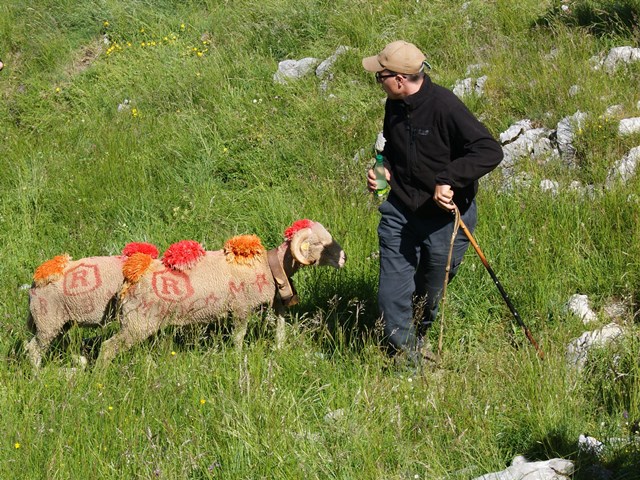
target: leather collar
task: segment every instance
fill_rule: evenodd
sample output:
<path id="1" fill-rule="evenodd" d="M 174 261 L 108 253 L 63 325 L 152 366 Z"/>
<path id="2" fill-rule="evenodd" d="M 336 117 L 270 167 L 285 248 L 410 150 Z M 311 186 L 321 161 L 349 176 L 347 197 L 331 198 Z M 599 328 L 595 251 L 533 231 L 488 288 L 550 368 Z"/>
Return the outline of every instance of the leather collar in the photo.
<path id="1" fill-rule="evenodd" d="M 277 249 L 267 251 L 267 255 L 269 266 L 277 288 L 277 293 L 285 307 L 289 307 L 297 304 L 299 300 L 291 279 L 287 277 L 282 264 L 277 254 Z"/>

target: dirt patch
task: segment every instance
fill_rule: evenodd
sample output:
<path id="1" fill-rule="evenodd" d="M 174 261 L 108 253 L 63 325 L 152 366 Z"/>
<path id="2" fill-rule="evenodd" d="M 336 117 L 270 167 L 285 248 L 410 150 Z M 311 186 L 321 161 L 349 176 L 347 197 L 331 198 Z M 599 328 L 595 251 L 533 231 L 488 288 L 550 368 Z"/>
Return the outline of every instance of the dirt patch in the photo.
<path id="1" fill-rule="evenodd" d="M 77 75 L 88 69 L 99 56 L 104 52 L 106 44 L 105 43 L 104 36 L 96 39 L 88 45 L 81 47 L 78 52 L 74 56 L 74 58 L 70 64 L 65 69 L 65 73 L 70 77 Z"/>

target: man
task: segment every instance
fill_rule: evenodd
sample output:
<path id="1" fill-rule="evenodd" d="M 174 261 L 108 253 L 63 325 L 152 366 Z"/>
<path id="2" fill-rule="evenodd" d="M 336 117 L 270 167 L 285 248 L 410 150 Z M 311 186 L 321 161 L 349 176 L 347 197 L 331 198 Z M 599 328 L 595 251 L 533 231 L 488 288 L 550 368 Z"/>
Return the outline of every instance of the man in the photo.
<path id="1" fill-rule="evenodd" d="M 385 143 L 383 152 L 386 174 L 392 191 L 379 208 L 381 215 L 378 231 L 380 250 L 380 274 L 378 300 L 385 331 L 392 353 L 407 352 L 412 359 L 419 359 L 423 336 L 427 327 L 435 321 L 444 283 L 456 208 L 467 226 L 472 232 L 476 224 L 476 209 L 475 198 L 479 178 L 493 170 L 503 158 L 502 149 L 489 132 L 451 91 L 433 83 L 425 72 L 426 58 L 416 46 L 403 40 L 389 43 L 379 54 L 362 59 L 364 69 L 373 73 L 387 95 L 383 128 Z M 468 246 L 468 240 L 461 229 L 454 242 L 449 279 L 453 278 Z M 373 191 L 376 187 L 374 171 L 370 169 L 367 176 L 368 188 Z"/>

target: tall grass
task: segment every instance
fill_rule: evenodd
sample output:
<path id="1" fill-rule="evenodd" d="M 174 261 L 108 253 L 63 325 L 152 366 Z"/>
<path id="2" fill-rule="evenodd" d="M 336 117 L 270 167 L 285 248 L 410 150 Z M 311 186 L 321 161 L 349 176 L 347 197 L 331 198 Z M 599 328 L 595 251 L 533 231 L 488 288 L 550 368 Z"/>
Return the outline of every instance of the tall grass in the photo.
<path id="1" fill-rule="evenodd" d="M 638 64 L 625 65 L 611 74 L 591 70 L 590 58 L 618 45 L 637 45 L 638 1 L 504 2 L 266 0 L 262 1 L 11 1 L 0 4 L 0 56 L 7 66 L 0 74 L 0 328 L 0 478 L 390 478 L 471 478 L 502 469 L 519 453 L 533 460 L 562 457 L 576 461 L 576 479 L 591 479 L 598 468 L 608 469 L 614 479 L 640 478 L 638 443 L 610 444 L 601 456 L 580 452 L 576 441 L 582 432 L 600 439 L 632 438 L 640 415 L 638 347 L 636 324 L 639 260 L 638 178 L 604 189 L 609 169 L 640 140 L 616 134 L 617 120 L 599 118 L 610 105 L 622 104 L 623 116 L 638 116 Z M 523 117 L 548 128 L 579 110 L 591 115 L 576 138 L 576 168 L 557 161 L 521 161 L 515 169 L 529 177 L 531 187 L 507 191 L 499 168 L 481 181 L 477 241 L 546 355 L 538 360 L 473 250 L 447 291 L 442 365 L 437 369 L 415 372 L 397 367 L 384 355 L 377 309 L 377 202 L 365 192 L 364 175 L 383 114 L 383 93 L 360 65 L 360 59 L 399 37 L 413 41 L 427 53 L 435 82 L 451 88 L 473 63 L 488 77 L 484 97 L 464 99 L 495 136 Z M 268 248 L 280 244 L 285 227 L 300 217 L 323 222 L 345 249 L 349 259 L 344 270 L 304 269 L 295 276 L 301 303 L 290 310 L 286 347 L 275 351 L 272 326 L 259 313 L 253 317 L 244 351 L 233 350 L 226 327 L 166 330 L 118 358 L 104 371 L 77 366 L 76 354 L 92 356 L 117 324 L 95 331 L 71 328 L 53 347 L 39 373 L 32 370 L 20 346 L 32 336 L 26 327 L 27 289 L 36 266 L 63 251 L 75 257 L 117 254 L 129 241 L 152 241 L 162 250 L 182 238 L 196 239 L 213 251 L 234 234 L 257 233 Z M 620 321 L 633 333 L 617 349 L 597 351 L 583 373 L 575 373 L 565 362 L 565 346 L 586 328 L 563 307 L 572 293 L 588 294 L 601 325 L 609 321 L 604 308 L 616 301 L 625 308 Z M 272 81 L 280 60 L 329 57 L 343 44 L 350 49 L 336 61 L 329 78 L 308 77 L 282 85 Z M 536 187 L 548 177 L 562 186 L 555 195 Z M 592 186 L 593 195 L 567 188 L 573 179 Z M 428 337 L 437 345 L 438 325 Z"/>

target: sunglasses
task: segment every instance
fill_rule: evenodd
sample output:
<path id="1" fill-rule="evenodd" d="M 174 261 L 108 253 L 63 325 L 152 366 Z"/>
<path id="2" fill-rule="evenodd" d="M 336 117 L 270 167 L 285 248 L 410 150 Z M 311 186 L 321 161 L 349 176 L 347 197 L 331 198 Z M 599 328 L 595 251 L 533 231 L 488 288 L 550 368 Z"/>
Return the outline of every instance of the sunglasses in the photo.
<path id="1" fill-rule="evenodd" d="M 384 75 L 379 72 L 376 72 L 375 74 L 375 78 L 377 83 L 381 83 L 387 78 L 394 77 L 399 74 L 395 73 L 387 74 Z"/>

